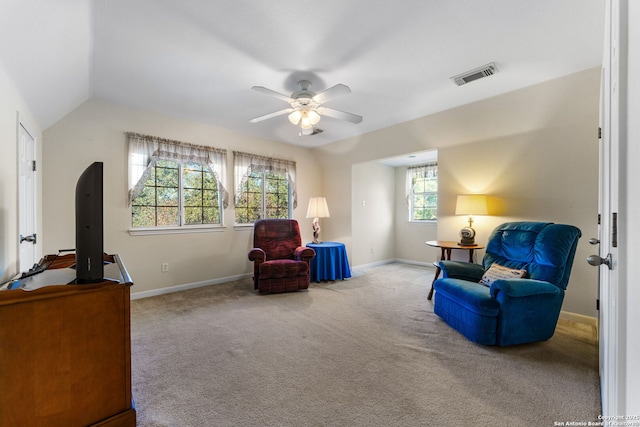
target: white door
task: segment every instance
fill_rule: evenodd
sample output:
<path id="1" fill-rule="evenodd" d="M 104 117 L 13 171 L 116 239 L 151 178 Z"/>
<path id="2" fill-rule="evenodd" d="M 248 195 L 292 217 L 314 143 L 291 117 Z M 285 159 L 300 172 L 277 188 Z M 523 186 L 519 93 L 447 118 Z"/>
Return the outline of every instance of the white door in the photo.
<path id="1" fill-rule="evenodd" d="M 597 245 L 593 250 L 598 253 L 588 257 L 588 262 L 592 265 L 599 266 L 599 284 L 600 312 L 599 316 L 600 366 L 601 388 L 603 415 L 610 416 L 621 414 L 619 406 L 620 378 L 624 378 L 624 364 L 619 363 L 623 354 L 618 349 L 622 336 L 618 326 L 622 324 L 624 314 L 618 304 L 621 303 L 618 276 L 618 257 L 619 167 L 619 152 L 620 130 L 626 117 L 621 113 L 620 75 L 620 0 L 608 0 L 606 4 L 605 32 L 602 80 L 600 162 L 599 197 L 600 219 L 599 236 L 591 242 Z"/>
<path id="2" fill-rule="evenodd" d="M 27 130 L 21 122 L 18 126 L 18 197 L 19 265 L 20 271 L 23 272 L 29 269 L 38 261 L 37 255 L 36 208 L 36 181 L 35 177 L 36 169 L 36 155 L 35 139 Z"/>

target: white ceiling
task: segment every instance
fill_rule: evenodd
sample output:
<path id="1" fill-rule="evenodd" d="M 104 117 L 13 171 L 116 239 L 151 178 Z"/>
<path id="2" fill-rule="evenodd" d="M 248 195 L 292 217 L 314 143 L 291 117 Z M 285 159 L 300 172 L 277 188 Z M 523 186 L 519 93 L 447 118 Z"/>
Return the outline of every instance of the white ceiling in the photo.
<path id="1" fill-rule="evenodd" d="M 89 98 L 102 99 L 282 142 L 311 147 L 354 136 L 600 65 L 602 54 L 604 0 L 400 0 L 392 1 L 348 0 L 3 0 L 0 13 L 0 63 L 16 84 L 45 129 Z M 341 82 L 351 88 L 352 93 L 329 101 L 326 106 L 364 116 L 363 123 L 355 124 L 324 117 L 317 126 L 325 132 L 302 138 L 284 115 L 252 125 L 251 118 L 289 107 L 284 101 L 250 90 L 255 84 L 288 94 L 298 89 L 296 83 L 302 79 L 310 80 L 316 93 Z M 460 87 L 451 82 L 450 77 L 494 61 L 499 73 Z"/>

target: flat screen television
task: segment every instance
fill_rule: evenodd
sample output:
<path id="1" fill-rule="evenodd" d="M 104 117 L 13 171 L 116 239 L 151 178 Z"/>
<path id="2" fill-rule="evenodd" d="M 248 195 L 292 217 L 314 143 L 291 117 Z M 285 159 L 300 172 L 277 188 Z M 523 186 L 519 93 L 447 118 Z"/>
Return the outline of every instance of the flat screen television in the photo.
<path id="1" fill-rule="evenodd" d="M 76 283 L 93 283 L 103 281 L 104 271 L 103 250 L 103 162 L 94 162 L 82 173 L 77 182 L 75 196 L 76 244 Z"/>

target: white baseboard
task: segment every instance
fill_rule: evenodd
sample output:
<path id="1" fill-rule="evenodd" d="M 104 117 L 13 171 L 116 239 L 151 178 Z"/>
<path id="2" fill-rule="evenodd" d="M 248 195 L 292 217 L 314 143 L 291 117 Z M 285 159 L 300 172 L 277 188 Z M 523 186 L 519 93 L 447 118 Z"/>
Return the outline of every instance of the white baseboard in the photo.
<path id="1" fill-rule="evenodd" d="M 583 323 L 598 328 L 598 319 L 595 317 L 583 315 L 576 313 L 569 312 L 565 311 L 560 311 L 560 318 L 566 320 L 571 321 L 577 323 Z"/>
<path id="2" fill-rule="evenodd" d="M 598 318 L 565 311 L 561 311 L 558 322 L 558 327 L 568 328 L 572 333 L 582 337 L 592 343 L 597 343 L 599 338 L 598 325 Z"/>
<path id="3" fill-rule="evenodd" d="M 366 270 L 366 269 L 384 265 L 389 264 L 394 262 L 394 260 L 393 259 L 389 259 L 387 260 L 378 261 L 371 263 L 367 264 L 363 264 L 356 266 L 351 266 L 352 271 L 353 270 Z"/>
<path id="4" fill-rule="evenodd" d="M 177 292 L 207 286 L 224 283 L 249 277 L 251 277 L 252 273 L 243 274 L 216 279 L 173 286 L 141 292 L 135 292 L 131 294 L 131 300 L 139 299 Z M 367 264 L 352 267 L 352 270 L 363 270 L 374 267 L 396 262 L 422 266 L 429 268 L 433 268 L 432 263 L 427 263 L 409 260 L 397 259 L 389 259 Z"/>
<path id="5" fill-rule="evenodd" d="M 407 264 L 420 266 L 428 268 L 435 269 L 433 262 L 426 262 L 410 260 L 402 259 L 394 259 L 393 262 L 395 262 Z"/>
<path id="6" fill-rule="evenodd" d="M 252 276 L 252 272 L 240 275 L 232 276 L 217 279 L 172 286 L 148 291 L 136 292 L 131 294 L 131 300 L 144 298 L 166 294 L 207 286 L 224 283 L 241 279 Z"/>
<path id="7" fill-rule="evenodd" d="M 139 299 L 177 292 L 207 286 L 224 283 L 252 276 L 252 272 L 240 275 L 232 276 L 216 279 L 167 287 L 148 291 L 137 292 L 131 293 L 131 300 Z M 408 260 L 393 259 L 389 259 L 368 264 L 351 267 L 352 270 L 362 270 L 391 263 L 398 262 L 434 268 L 431 264 Z"/>
<path id="8" fill-rule="evenodd" d="M 351 267 L 352 270 L 364 270 L 366 269 L 384 265 L 394 263 L 401 263 L 420 266 L 434 269 L 433 263 L 401 259 L 393 258 L 395 259 L 390 259 L 378 261 L 371 263 L 367 264 L 363 264 L 356 266 Z"/>

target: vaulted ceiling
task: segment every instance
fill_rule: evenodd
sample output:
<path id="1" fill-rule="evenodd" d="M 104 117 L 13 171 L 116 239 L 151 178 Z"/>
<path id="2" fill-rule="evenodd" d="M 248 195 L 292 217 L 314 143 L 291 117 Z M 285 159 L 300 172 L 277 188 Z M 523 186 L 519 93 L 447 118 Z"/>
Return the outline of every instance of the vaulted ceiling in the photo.
<path id="1" fill-rule="evenodd" d="M 387 1 L 353 0 L 7 0 L 0 7 L 0 63 L 24 96 L 43 128 L 50 126 L 86 100 L 99 99 L 292 144 L 312 147 L 354 136 L 600 65 L 604 26 L 604 0 L 405 0 Z M 329 100 L 325 106 L 365 117 L 359 125 L 324 116 L 316 126 L 324 131 L 314 136 L 302 136 L 284 115 L 253 124 L 249 119 L 289 107 L 284 101 L 250 89 L 257 84 L 287 95 L 297 90 L 297 81 L 305 79 L 312 83 L 311 90 L 318 92 L 340 83 L 349 86 L 352 93 Z M 498 73 L 462 86 L 454 85 L 450 77 L 492 62 L 497 66 Z"/>

